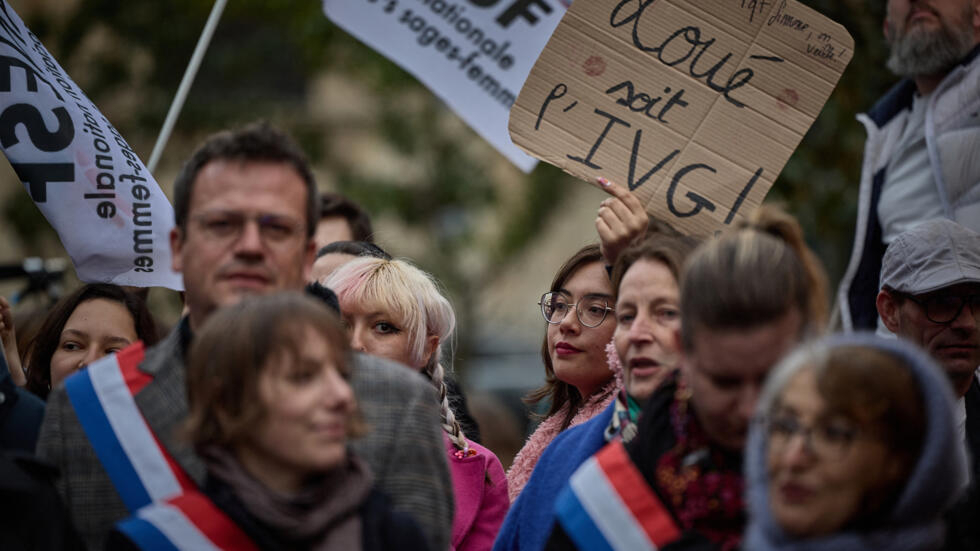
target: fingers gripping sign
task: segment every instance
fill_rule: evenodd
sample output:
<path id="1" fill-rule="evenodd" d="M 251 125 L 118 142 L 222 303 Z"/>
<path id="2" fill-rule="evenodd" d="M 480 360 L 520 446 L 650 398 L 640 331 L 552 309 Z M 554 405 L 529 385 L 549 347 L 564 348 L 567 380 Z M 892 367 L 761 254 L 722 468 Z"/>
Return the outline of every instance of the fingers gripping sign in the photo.
<path id="1" fill-rule="evenodd" d="M 600 176 L 596 181 L 602 189 L 611 196 L 603 201 L 600 205 L 596 222 L 596 227 L 600 240 L 600 249 L 606 265 L 613 265 L 620 253 L 635 241 L 642 238 L 648 224 L 648 216 L 640 200 L 626 189 Z"/>

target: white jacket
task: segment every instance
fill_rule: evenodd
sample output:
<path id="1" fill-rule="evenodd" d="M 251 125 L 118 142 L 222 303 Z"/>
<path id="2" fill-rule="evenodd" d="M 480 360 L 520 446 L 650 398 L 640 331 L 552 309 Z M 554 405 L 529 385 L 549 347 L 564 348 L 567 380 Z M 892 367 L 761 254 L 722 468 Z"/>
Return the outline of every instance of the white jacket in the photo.
<path id="1" fill-rule="evenodd" d="M 905 126 L 915 89 L 914 83 L 907 79 L 897 83 L 868 113 L 857 116 L 868 132 L 859 191 L 858 214 L 851 260 L 838 290 L 838 301 L 844 330 L 874 329 L 877 321 L 875 298 L 879 290 L 881 259 L 885 250 L 877 209 L 888 163 Z M 925 120 L 926 144 L 933 175 L 946 217 L 980 233 L 980 54 L 979 45 L 944 78 L 928 99 Z"/>

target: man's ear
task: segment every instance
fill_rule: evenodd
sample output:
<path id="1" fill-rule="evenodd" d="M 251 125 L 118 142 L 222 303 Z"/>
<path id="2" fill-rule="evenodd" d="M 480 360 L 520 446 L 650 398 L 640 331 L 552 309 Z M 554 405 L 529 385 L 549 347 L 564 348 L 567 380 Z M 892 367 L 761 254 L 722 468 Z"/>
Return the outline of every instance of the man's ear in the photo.
<path id="1" fill-rule="evenodd" d="M 876 297 L 876 307 L 879 315 L 887 329 L 896 335 L 898 332 L 900 315 L 899 310 L 900 306 L 896 298 L 883 288 Z"/>
<path id="2" fill-rule="evenodd" d="M 891 26 L 887 17 L 882 21 L 882 31 L 884 36 L 887 41 L 891 39 L 891 32 L 890 28 Z"/>
<path id="3" fill-rule="evenodd" d="M 170 230 L 169 239 L 171 254 L 171 258 L 172 270 L 178 273 L 182 273 L 182 265 L 181 252 L 184 241 L 184 237 L 179 227 L 176 226 Z"/>

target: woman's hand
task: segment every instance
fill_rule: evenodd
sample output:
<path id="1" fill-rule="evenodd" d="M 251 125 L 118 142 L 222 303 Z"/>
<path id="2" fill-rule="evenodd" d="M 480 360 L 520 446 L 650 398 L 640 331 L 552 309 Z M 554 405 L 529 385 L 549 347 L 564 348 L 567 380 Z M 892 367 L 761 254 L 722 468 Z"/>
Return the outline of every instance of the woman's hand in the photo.
<path id="1" fill-rule="evenodd" d="M 5 297 L 0 297 L 0 341 L 2 341 L 3 351 L 5 355 L 12 380 L 17 386 L 24 386 L 26 383 L 26 377 L 21 365 L 16 339 L 15 329 L 13 321 L 12 307 Z"/>
<path id="2" fill-rule="evenodd" d="M 630 245 L 644 235 L 648 222 L 648 216 L 641 202 L 626 189 L 601 177 L 596 179 L 601 188 L 611 195 L 600 204 L 596 221 L 596 226 L 600 241 L 600 249 L 606 265 L 612 266 L 620 254 Z"/>

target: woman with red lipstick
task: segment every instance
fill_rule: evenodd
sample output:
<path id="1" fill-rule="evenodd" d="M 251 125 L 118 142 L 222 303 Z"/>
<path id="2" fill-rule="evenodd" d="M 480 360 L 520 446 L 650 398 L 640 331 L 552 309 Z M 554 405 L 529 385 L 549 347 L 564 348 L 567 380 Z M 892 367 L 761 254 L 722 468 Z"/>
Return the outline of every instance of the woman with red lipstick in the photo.
<path id="1" fill-rule="evenodd" d="M 549 292 L 542 295 L 539 305 L 547 324 L 541 355 L 545 368 L 545 385 L 529 394 L 525 401 L 533 405 L 547 399 L 550 405 L 545 417 L 516 456 L 507 474 L 510 497 L 512 503 L 523 489 L 543 451 L 560 432 L 583 423 L 594 417 L 610 404 L 619 388 L 607 361 L 605 347 L 610 341 L 615 328 L 613 290 L 609 277 L 609 271 L 621 252 L 644 233 L 650 222 L 641 202 L 626 189 L 603 178 L 597 178 L 597 184 L 611 196 L 601 203 L 596 221 L 600 244 L 585 246 L 565 262 L 553 279 Z"/>
<path id="2" fill-rule="evenodd" d="M 924 353 L 902 340 L 884 340 L 868 334 L 836 337 L 802 347 L 782 362 L 765 385 L 747 449 L 746 468 L 750 517 L 744 548 L 755 550 L 869 551 L 879 549 L 914 551 L 938 550 L 944 547 L 943 514 L 966 486 L 966 454 L 954 424 L 952 393 L 938 366 Z"/>
<path id="3" fill-rule="evenodd" d="M 545 385 L 528 396 L 527 401 L 532 404 L 548 398 L 551 403 L 545 417 L 516 456 L 507 474 L 511 502 L 515 500 L 527 482 L 536 463 L 546 447 L 561 431 L 589 420 L 603 410 L 613 399 L 618 387 L 607 362 L 605 347 L 610 342 L 615 327 L 613 293 L 598 245 L 589 245 L 576 252 L 558 271 L 549 290 L 540 299 L 542 313 L 547 323 L 546 335 L 542 347 L 542 357 L 545 368 Z"/>
<path id="4" fill-rule="evenodd" d="M 669 378 L 677 368 L 679 349 L 674 333 L 680 324 L 678 280 L 683 263 L 699 242 L 689 237 L 653 234 L 621 254 L 613 270 L 612 280 L 616 293 L 616 324 L 613 340 L 606 348 L 610 367 L 624 385 L 614 401 L 599 414 L 582 424 L 563 431 L 547 446 L 525 488 L 512 505 L 495 545 L 495 551 L 515 550 L 540 551 L 546 543 L 554 516 L 555 497 L 578 467 L 610 441 L 621 438 L 626 442 L 636 434 L 636 421 L 643 403 L 663 381 Z"/>
<path id="5" fill-rule="evenodd" d="M 348 450 L 348 437 L 363 433 L 349 379 L 349 345 L 338 318 L 315 300 L 296 293 L 249 297 L 212 314 L 196 336 L 188 356 L 187 378 L 189 413 L 184 430 L 207 466 L 207 480 L 201 491 L 191 490 L 183 495 L 185 502 L 214 504 L 217 513 L 200 506 L 194 509 L 190 521 L 211 521 L 207 537 L 215 538 L 215 528 L 230 520 L 224 532 L 223 548 L 244 548 L 244 540 L 263 550 L 336 550 L 427 549 L 425 537 L 413 520 L 392 511 L 386 498 L 374 489 L 373 476 L 366 463 Z M 111 535 L 107 549 L 131 548 L 130 542 L 149 549 L 139 532 L 122 526 Z M 158 529 L 172 538 L 183 529 L 172 515 L 162 518 L 142 511 L 133 518 L 156 519 Z M 189 548 L 178 539 L 175 548 Z"/>

